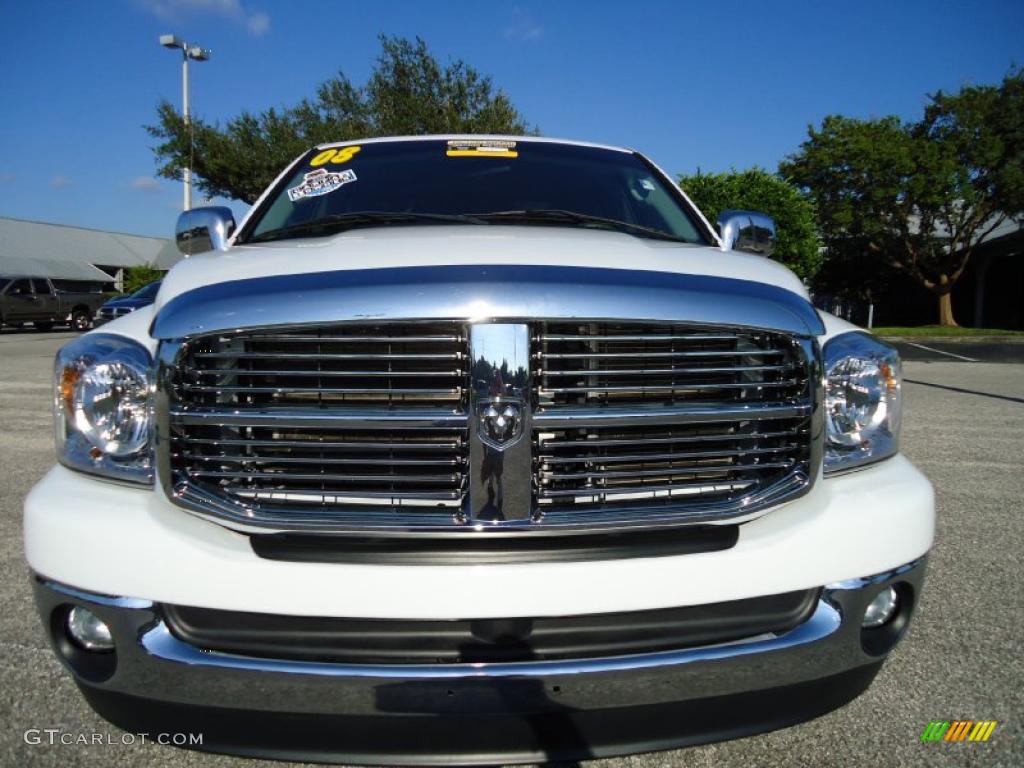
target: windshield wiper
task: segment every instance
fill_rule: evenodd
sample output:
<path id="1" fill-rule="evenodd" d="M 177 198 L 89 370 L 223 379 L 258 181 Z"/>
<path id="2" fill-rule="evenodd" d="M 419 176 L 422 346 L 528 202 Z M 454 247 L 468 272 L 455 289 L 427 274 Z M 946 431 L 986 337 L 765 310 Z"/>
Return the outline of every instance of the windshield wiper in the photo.
<path id="1" fill-rule="evenodd" d="M 490 222 L 503 222 L 507 221 L 531 223 L 567 223 L 582 226 L 600 227 L 638 236 L 678 242 L 690 242 L 683 238 L 661 230 L 615 219 L 560 209 L 529 209 L 525 210 L 508 210 L 474 214 L 475 218 Z"/>
<path id="2" fill-rule="evenodd" d="M 382 226 L 397 224 L 414 224 L 426 222 L 472 224 L 486 224 L 487 222 L 473 216 L 462 214 L 446 214 L 415 212 L 387 212 L 365 211 L 353 213 L 339 213 L 292 225 L 275 229 L 247 238 L 245 242 L 264 242 L 312 235 L 314 236 L 331 234 L 361 227 Z"/>

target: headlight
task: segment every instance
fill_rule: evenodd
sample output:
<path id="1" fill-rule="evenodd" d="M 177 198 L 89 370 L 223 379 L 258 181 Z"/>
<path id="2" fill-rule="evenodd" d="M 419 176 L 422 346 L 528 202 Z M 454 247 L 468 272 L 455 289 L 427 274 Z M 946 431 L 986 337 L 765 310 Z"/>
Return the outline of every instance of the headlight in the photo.
<path id="1" fill-rule="evenodd" d="M 901 373 L 898 351 L 864 332 L 852 332 L 838 336 L 827 342 L 824 349 L 827 440 L 824 463 L 826 473 L 840 471 L 882 459 L 897 453 L 900 423 Z"/>
<path id="2" fill-rule="evenodd" d="M 60 462 L 73 469 L 137 483 L 152 483 L 151 435 L 152 431 L 150 370 L 152 366 L 151 356 L 144 347 L 126 338 L 104 334 L 89 334 L 71 342 L 58 352 L 55 364 L 55 420 L 57 451 Z"/>

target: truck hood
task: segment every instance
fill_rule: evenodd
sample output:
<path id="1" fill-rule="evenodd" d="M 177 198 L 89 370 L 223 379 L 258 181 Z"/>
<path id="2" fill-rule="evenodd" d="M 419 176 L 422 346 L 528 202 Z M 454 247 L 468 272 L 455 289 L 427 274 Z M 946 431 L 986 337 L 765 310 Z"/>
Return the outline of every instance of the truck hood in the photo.
<path id="1" fill-rule="evenodd" d="M 784 266 L 767 258 L 738 252 L 724 252 L 715 247 L 680 244 L 603 230 L 523 225 L 430 225 L 426 226 L 397 226 L 351 230 L 334 236 L 235 246 L 225 252 L 206 253 L 180 262 L 164 279 L 155 307 L 156 312 L 177 296 L 198 287 L 254 278 L 354 270 L 467 265 L 483 266 L 504 265 L 579 267 L 695 275 L 737 279 L 775 286 L 807 298 L 806 290 L 798 278 Z"/>
<path id="2" fill-rule="evenodd" d="M 235 247 L 226 252 L 203 255 L 180 264 L 164 279 L 150 333 L 156 339 L 179 339 L 248 326 L 309 325 L 350 320 L 377 322 L 469 318 L 479 322 L 518 318 L 594 318 L 746 326 L 816 336 L 824 331 L 797 278 L 783 266 L 764 258 L 612 232 L 518 226 L 446 225 L 361 230 L 332 237 Z"/>

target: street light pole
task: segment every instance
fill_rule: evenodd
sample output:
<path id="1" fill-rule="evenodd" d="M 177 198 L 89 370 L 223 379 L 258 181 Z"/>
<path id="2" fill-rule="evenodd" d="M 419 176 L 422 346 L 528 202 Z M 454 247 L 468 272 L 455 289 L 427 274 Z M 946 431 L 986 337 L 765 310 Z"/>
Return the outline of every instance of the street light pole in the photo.
<path id="1" fill-rule="evenodd" d="M 189 94 L 189 60 L 204 61 L 208 60 L 210 51 L 197 46 L 190 46 L 184 41 L 173 35 L 161 35 L 159 41 L 162 46 L 173 49 L 181 49 L 183 58 L 182 71 L 183 92 L 182 107 L 183 124 L 188 128 L 190 121 Z M 183 210 L 188 211 L 192 206 L 191 161 L 191 155 L 183 170 L 184 193 L 183 200 Z"/>
<path id="2" fill-rule="evenodd" d="M 186 47 L 183 51 L 182 73 L 183 91 L 183 105 L 182 112 L 184 125 L 188 128 L 190 119 L 189 106 L 189 81 L 188 77 L 189 65 L 189 60 Z M 184 190 L 183 211 L 189 211 L 192 207 L 191 152 L 185 168 L 183 176 L 184 182 Z M 191 147 L 191 132 L 190 134 L 190 149 Z"/>

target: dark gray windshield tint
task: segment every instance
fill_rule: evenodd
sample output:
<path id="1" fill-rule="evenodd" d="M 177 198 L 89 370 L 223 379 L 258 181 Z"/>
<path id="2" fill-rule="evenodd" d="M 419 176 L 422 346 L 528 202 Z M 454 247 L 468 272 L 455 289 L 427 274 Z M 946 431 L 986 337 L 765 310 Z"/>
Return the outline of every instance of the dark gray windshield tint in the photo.
<path id="1" fill-rule="evenodd" d="M 692 243 L 708 242 L 677 190 L 669 189 L 660 176 L 639 157 L 627 152 L 562 144 L 519 140 L 503 150 L 475 149 L 470 139 L 462 149 L 443 139 L 373 143 L 311 152 L 259 209 L 241 239 L 257 238 L 273 231 L 329 217 L 368 212 L 457 215 L 474 215 L 510 211 L 558 210 L 605 218 L 653 229 Z M 571 221 L 543 223 L 570 226 Z"/>

